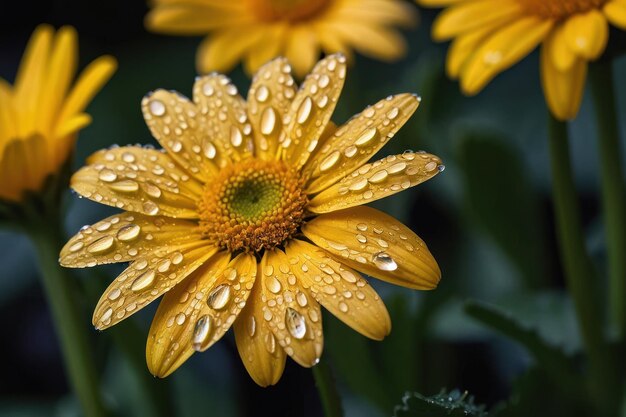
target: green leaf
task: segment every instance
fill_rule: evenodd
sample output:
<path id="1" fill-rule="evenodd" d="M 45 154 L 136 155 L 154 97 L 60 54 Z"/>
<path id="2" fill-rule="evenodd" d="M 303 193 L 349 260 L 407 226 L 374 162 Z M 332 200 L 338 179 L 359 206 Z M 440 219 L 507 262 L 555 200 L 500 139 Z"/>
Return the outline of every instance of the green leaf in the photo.
<path id="1" fill-rule="evenodd" d="M 463 171 L 465 187 L 465 202 L 472 221 L 500 247 L 522 274 L 529 288 L 541 287 L 541 277 L 546 276 L 545 244 L 542 237 L 542 220 L 539 214 L 537 198 L 529 181 L 530 175 L 517 154 L 507 143 L 507 139 L 481 131 L 464 131 L 461 135 L 458 151 L 458 162 Z"/>
<path id="2" fill-rule="evenodd" d="M 479 417 L 485 417 L 488 415 L 484 406 L 474 404 L 474 400 L 472 396 L 468 396 L 468 392 L 462 392 L 458 390 L 454 390 L 448 393 L 444 391 L 437 395 L 430 397 L 426 397 L 418 393 L 406 393 L 403 399 L 403 404 L 395 407 L 394 412 L 394 417 L 466 417 L 470 416 Z"/>

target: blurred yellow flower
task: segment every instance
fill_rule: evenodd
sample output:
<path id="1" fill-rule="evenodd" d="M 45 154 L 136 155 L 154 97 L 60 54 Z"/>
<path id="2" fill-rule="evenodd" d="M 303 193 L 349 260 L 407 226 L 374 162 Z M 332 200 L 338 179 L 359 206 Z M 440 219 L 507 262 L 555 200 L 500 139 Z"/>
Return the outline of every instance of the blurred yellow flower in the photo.
<path id="1" fill-rule="evenodd" d="M 441 41 L 454 38 L 447 59 L 447 73 L 452 78 L 459 78 L 462 91 L 469 95 L 476 94 L 499 73 L 513 65 L 541 44 L 541 79 L 547 103 L 554 116 L 561 120 L 573 119 L 577 115 L 583 94 L 588 62 L 597 59 L 604 51 L 608 38 L 608 22 L 626 31 L 626 0 L 416 0 L 420 5 L 436 7 L 447 7 L 436 20 L 432 32 L 433 39 Z"/>
<path id="2" fill-rule="evenodd" d="M 321 49 L 327 53 L 341 52 L 348 57 L 352 49 L 371 57 L 387 61 L 397 60 L 405 54 L 406 44 L 394 26 L 408 27 L 416 23 L 416 10 L 403 0 L 236 0 L 232 1 L 212 0 L 153 0 L 153 9 L 146 18 L 146 26 L 152 31 L 177 35 L 208 35 L 200 46 L 197 55 L 197 69 L 202 73 L 213 71 L 228 72 L 239 62 L 243 60 L 245 70 L 251 75 L 263 64 L 276 56 L 283 55 L 289 59 L 297 76 L 302 78 L 311 69 L 319 57 Z"/>
<path id="3" fill-rule="evenodd" d="M 99 151 L 72 178 L 72 188 L 84 197 L 126 210 L 80 231 L 62 249 L 60 262 L 67 267 L 86 267 L 115 262 L 132 262 L 104 293 L 95 310 L 92 323 L 99 329 L 111 327 L 164 294 L 150 329 L 147 347 L 147 364 L 154 376 L 167 377 L 195 351 L 205 351 L 233 325 L 240 356 L 253 379 L 263 387 L 277 382 L 282 374 L 287 354 L 304 367 L 315 366 L 323 347 L 320 304 L 361 334 L 379 340 L 390 332 L 390 320 L 382 300 L 356 270 L 392 283 L 416 289 L 434 289 L 440 278 L 440 269 L 422 240 L 402 223 L 379 211 L 362 205 L 396 193 L 430 179 L 443 169 L 440 159 L 431 154 L 408 152 L 367 163 L 395 134 L 417 108 L 420 100 L 410 93 L 387 97 L 354 117 L 337 130 L 330 120 L 346 76 L 346 58 L 334 54 L 319 62 L 297 91 L 288 61 L 281 57 L 263 66 L 253 80 L 246 103 L 226 76 L 213 74 L 197 78 L 191 99 L 160 89 L 144 98 L 142 106 L 147 126 L 166 151 L 131 146 Z"/>
<path id="4" fill-rule="evenodd" d="M 78 57 L 77 35 L 73 28 L 65 26 L 55 32 L 49 25 L 41 25 L 34 32 L 29 42 L 17 75 L 14 87 L 0 77 L 0 200 L 21 201 L 24 191 L 39 191 L 48 175 L 59 172 L 72 151 L 78 131 L 90 123 L 91 117 L 83 112 L 90 101 L 116 69 L 116 62 L 112 57 L 104 56 L 91 63 L 83 72 L 72 88 L 71 83 L 75 75 Z"/>

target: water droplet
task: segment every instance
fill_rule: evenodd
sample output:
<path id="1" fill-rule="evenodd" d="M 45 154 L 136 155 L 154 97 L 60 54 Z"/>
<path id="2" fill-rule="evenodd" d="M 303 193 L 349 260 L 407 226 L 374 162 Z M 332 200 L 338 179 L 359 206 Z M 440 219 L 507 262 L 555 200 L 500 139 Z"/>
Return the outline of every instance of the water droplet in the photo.
<path id="1" fill-rule="evenodd" d="M 136 278 L 131 285 L 131 290 L 135 291 L 139 291 L 143 290 L 147 288 L 153 284 L 156 276 L 156 273 L 152 270 L 148 270 Z"/>
<path id="2" fill-rule="evenodd" d="M 115 239 L 111 236 L 105 236 L 98 239 L 89 245 L 87 250 L 89 253 L 96 254 L 105 252 L 112 248 Z"/>
<path id="3" fill-rule="evenodd" d="M 112 308 L 109 307 L 102 315 L 100 319 L 101 322 L 105 323 L 109 321 L 111 319 L 113 312 Z"/>
<path id="4" fill-rule="evenodd" d="M 260 102 L 264 102 L 268 99 L 270 94 L 269 89 L 264 85 L 260 85 L 256 91 L 255 96 L 256 100 Z"/>
<path id="5" fill-rule="evenodd" d="M 266 286 L 268 290 L 275 294 L 279 293 L 281 289 L 281 285 L 279 281 L 273 276 L 271 276 L 265 280 Z"/>
<path id="6" fill-rule="evenodd" d="M 143 188 L 146 193 L 150 196 L 154 198 L 160 198 L 162 194 L 162 192 L 160 188 L 153 184 L 148 182 L 147 182 L 143 184 Z"/>
<path id="7" fill-rule="evenodd" d="M 216 155 L 216 149 L 214 145 L 210 142 L 206 141 L 203 145 L 203 151 L 205 156 L 209 159 L 213 159 Z"/>
<path id="8" fill-rule="evenodd" d="M 348 147 L 344 150 L 344 155 L 349 158 L 350 158 L 356 154 L 357 152 L 358 151 L 356 146 L 353 145 Z"/>
<path id="9" fill-rule="evenodd" d="M 288 307 L 285 314 L 285 323 L 287 328 L 289 332 L 293 337 L 297 339 L 301 339 L 305 336 L 306 332 L 306 325 L 305 318 L 298 312 L 290 307 Z"/>
<path id="10" fill-rule="evenodd" d="M 399 110 L 397 107 L 393 107 L 387 114 L 387 117 L 391 120 L 395 119 L 399 114 Z"/>
<path id="11" fill-rule="evenodd" d="M 394 164 L 387 168 L 387 172 L 392 175 L 400 172 L 404 170 L 407 166 L 408 165 L 404 162 L 399 162 L 395 164 Z"/>
<path id="12" fill-rule="evenodd" d="M 265 335 L 265 339 L 266 349 L 267 349 L 269 353 L 273 354 L 275 352 L 276 348 L 276 343 L 274 335 L 271 333 L 267 333 L 266 337 Z"/>
<path id="13" fill-rule="evenodd" d="M 243 141 L 243 137 L 241 132 L 238 127 L 232 126 L 231 125 L 230 140 L 233 146 L 237 147 L 241 145 Z"/>
<path id="14" fill-rule="evenodd" d="M 430 172 L 436 169 L 438 165 L 436 162 L 432 161 L 428 163 L 424 166 L 424 167 L 426 171 Z"/>
<path id="15" fill-rule="evenodd" d="M 138 237 L 141 230 L 140 226 L 134 224 L 130 224 L 120 228 L 117 233 L 117 238 L 121 241 L 130 241 Z"/>
<path id="16" fill-rule="evenodd" d="M 111 290 L 108 295 L 108 299 L 112 301 L 118 299 L 121 294 L 121 290 L 118 288 L 114 288 L 116 289 Z"/>
<path id="17" fill-rule="evenodd" d="M 305 307 L 306 306 L 308 302 L 307 298 L 305 294 L 301 292 L 298 292 L 296 295 L 296 300 L 301 307 Z"/>
<path id="18" fill-rule="evenodd" d="M 372 140 L 376 135 L 377 133 L 377 129 L 373 127 L 368 129 L 367 129 L 359 136 L 355 142 L 356 145 L 359 146 L 366 144 Z"/>
<path id="19" fill-rule="evenodd" d="M 357 191 L 361 190 L 367 186 L 368 182 L 367 178 L 362 177 L 352 183 L 348 188 L 353 191 Z"/>
<path id="20" fill-rule="evenodd" d="M 171 258 L 174 265 L 177 265 L 181 263 L 183 259 L 183 254 L 179 252 L 177 252 L 173 254 Z"/>
<path id="21" fill-rule="evenodd" d="M 323 172 L 328 170 L 332 168 L 338 161 L 340 157 L 340 152 L 338 151 L 334 151 L 326 157 L 320 164 L 320 171 Z"/>
<path id="22" fill-rule="evenodd" d="M 318 81 L 318 85 L 320 88 L 324 88 L 328 86 L 330 82 L 330 78 L 326 74 L 322 74 L 319 79 Z"/>
<path id="23" fill-rule="evenodd" d="M 369 183 L 378 183 L 382 182 L 386 179 L 388 175 L 387 171 L 383 169 L 383 170 L 378 171 L 368 178 Z"/>
<path id="24" fill-rule="evenodd" d="M 129 193 L 138 191 L 139 187 L 139 185 L 136 181 L 130 180 L 122 180 L 117 182 L 116 182 L 109 185 L 110 188 L 116 191 Z"/>
<path id="25" fill-rule="evenodd" d="M 178 313 L 176 317 L 176 323 L 179 325 L 183 325 L 186 320 L 186 315 L 183 313 Z"/>
<path id="26" fill-rule="evenodd" d="M 231 294 L 231 289 L 230 285 L 226 284 L 221 284 L 212 291 L 208 297 L 207 302 L 208 305 L 215 310 L 221 310 L 227 305 L 230 300 Z"/>
<path id="27" fill-rule="evenodd" d="M 348 310 L 348 305 L 346 303 L 342 302 L 339 303 L 339 308 L 341 312 L 346 313 Z"/>
<path id="28" fill-rule="evenodd" d="M 443 172 L 445 169 L 446 168 L 445 165 L 441 164 L 437 166 L 437 168 L 439 172 Z"/>
<path id="29" fill-rule="evenodd" d="M 392 271 L 396 270 L 398 266 L 391 256 L 385 252 L 378 252 L 373 255 L 372 258 L 373 263 L 380 269 L 386 271 Z"/>
<path id="30" fill-rule="evenodd" d="M 301 104 L 297 112 L 297 122 L 300 124 L 304 124 L 308 119 L 311 114 L 312 106 L 312 101 L 310 96 L 306 96 L 302 103 Z"/>
<path id="31" fill-rule="evenodd" d="M 192 342 L 192 348 L 196 351 L 200 351 L 205 343 L 208 339 L 211 331 L 211 317 L 207 315 L 202 315 L 197 321 L 194 327 Z"/>
<path id="32" fill-rule="evenodd" d="M 155 215 L 159 212 L 159 208 L 155 203 L 150 201 L 147 201 L 143 203 L 143 210 L 149 215 Z"/>
<path id="33" fill-rule="evenodd" d="M 163 116 L 165 113 L 166 109 L 163 103 L 159 100 L 151 100 L 149 104 L 149 108 L 150 112 L 151 113 L 156 116 Z"/>
<path id="34" fill-rule="evenodd" d="M 107 182 L 112 182 L 116 180 L 117 179 L 117 175 L 113 170 L 106 168 L 105 168 L 100 171 L 99 175 L 99 179 L 102 181 Z"/>
<path id="35" fill-rule="evenodd" d="M 211 84 L 207 82 L 208 83 L 204 84 L 202 90 L 204 95 L 208 97 L 212 96 L 213 95 L 215 90 Z"/>
<path id="36" fill-rule="evenodd" d="M 356 226 L 357 229 L 361 231 L 367 231 L 368 227 L 366 223 L 358 223 Z"/>
<path id="37" fill-rule="evenodd" d="M 357 276 L 352 272 L 348 270 L 340 270 L 339 273 L 343 279 L 347 281 L 347 282 L 354 283 L 357 281 Z"/>
<path id="38" fill-rule="evenodd" d="M 78 241 L 70 246 L 69 249 L 70 252 L 76 252 L 83 248 L 84 244 L 82 241 Z"/>
<path id="39" fill-rule="evenodd" d="M 256 321 L 254 317 L 255 316 L 250 316 L 248 321 L 248 325 L 247 327 L 249 336 L 253 338 L 256 332 Z"/>
<path id="40" fill-rule="evenodd" d="M 122 160 L 127 163 L 131 163 L 135 162 L 136 158 L 135 157 L 132 153 L 128 152 L 124 152 L 122 155 Z"/>
<path id="41" fill-rule="evenodd" d="M 276 114 L 275 110 L 271 107 L 267 107 L 263 112 L 261 118 L 261 134 L 268 135 L 272 133 L 275 127 L 276 123 Z"/>

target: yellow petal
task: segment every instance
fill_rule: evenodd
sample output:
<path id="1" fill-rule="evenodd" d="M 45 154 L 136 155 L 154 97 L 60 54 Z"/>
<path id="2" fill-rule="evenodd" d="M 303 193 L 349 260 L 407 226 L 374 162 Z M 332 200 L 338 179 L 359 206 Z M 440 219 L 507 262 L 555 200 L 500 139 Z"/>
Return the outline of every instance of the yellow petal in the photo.
<path id="1" fill-rule="evenodd" d="M 58 120 L 62 121 L 71 117 L 76 113 L 83 112 L 94 96 L 111 77 L 117 67 L 117 62 L 113 57 L 107 56 L 102 56 L 89 64 L 82 72 L 65 101 Z"/>
<path id="2" fill-rule="evenodd" d="M 330 253 L 344 264 L 377 278 L 398 285 L 421 290 L 433 289 L 437 284 L 441 275 L 439 267 L 423 241 L 415 233 L 392 217 L 372 208 L 361 206 L 322 215 L 311 220 L 302 227 L 303 234 L 316 244 Z"/>
<path id="3" fill-rule="evenodd" d="M 284 120 L 286 126 L 280 140 L 284 160 L 297 169 L 301 168 L 319 144 L 319 140 L 331 117 L 344 84 L 346 72 L 346 59 L 340 55 L 331 55 L 318 62 L 312 72 L 307 76 L 294 99 L 289 113 Z"/>
<path id="4" fill-rule="evenodd" d="M 320 52 L 318 42 L 314 33 L 308 25 L 299 25 L 290 30 L 285 49 L 285 55 L 292 65 L 296 76 L 300 79 L 304 77 L 313 67 L 319 58 Z"/>
<path id="5" fill-rule="evenodd" d="M 136 213 L 121 213 L 109 217 L 91 226 L 84 227 L 73 237 L 68 241 L 61 251 L 59 262 L 63 267 L 81 268 L 110 263 L 134 261 L 138 259 L 147 257 L 154 251 L 161 250 L 168 245 L 175 246 L 191 241 L 200 241 L 202 237 L 197 223 L 181 220 L 175 220 L 170 218 L 146 216 Z"/>
<path id="6" fill-rule="evenodd" d="M 319 303 L 347 325 L 367 337 L 377 340 L 381 340 L 391 332 L 391 320 L 383 302 L 375 291 L 359 273 L 331 258 L 326 252 L 315 246 L 300 240 L 292 240 L 287 245 L 286 252 L 295 275 Z M 301 300 L 306 300 L 304 293 Z"/>
<path id="7" fill-rule="evenodd" d="M 103 204 L 152 216 L 159 215 L 184 218 L 198 218 L 196 203 L 202 191 L 202 186 L 177 167 L 167 154 L 152 149 L 130 146 L 97 151 L 88 160 L 88 165 L 82 168 L 72 176 L 71 187 L 82 196 Z"/>
<path id="8" fill-rule="evenodd" d="M 272 160 L 277 157 L 278 139 L 282 129 L 283 118 L 288 112 L 296 92 L 296 86 L 291 74 L 291 67 L 285 58 L 277 58 L 264 65 L 255 75 L 248 93 L 247 102 L 248 115 L 253 127 L 255 138 L 255 156 L 264 160 Z"/>
<path id="9" fill-rule="evenodd" d="M 314 152 L 310 159 L 303 168 L 304 178 L 310 178 L 307 188 L 307 193 L 314 194 L 330 186 L 366 162 L 387 143 L 412 115 L 419 105 L 420 100 L 417 96 L 409 94 L 402 94 L 394 96 L 390 96 L 369 107 L 342 126 Z"/>
<path id="10" fill-rule="evenodd" d="M 582 99 L 587 69 L 587 63 L 582 59 L 576 59 L 575 63 L 569 69 L 562 71 L 555 66 L 551 58 L 554 54 L 551 49 L 555 47 L 555 37 L 551 37 L 542 47 L 540 60 L 541 62 L 541 77 L 543 90 L 549 109 L 556 118 L 563 121 L 575 118 L 579 110 Z"/>
<path id="11" fill-rule="evenodd" d="M 203 35 L 212 30 L 237 25 L 241 26 L 253 22 L 252 16 L 239 10 L 222 7 L 217 7 L 211 4 L 205 3 L 205 6 L 194 4 L 189 5 L 181 4 L 172 4 L 155 8 L 148 13 L 145 20 L 145 25 L 148 30 L 161 33 L 180 35 Z"/>
<path id="12" fill-rule="evenodd" d="M 283 51 L 286 39 L 285 35 L 288 28 L 285 22 L 278 21 L 268 25 L 261 26 L 263 33 L 262 38 L 258 41 L 249 49 L 244 61 L 244 68 L 247 73 L 251 75 L 255 73 L 264 64 L 280 55 Z"/>
<path id="13" fill-rule="evenodd" d="M 207 73 L 211 71 L 226 72 L 232 70 L 247 52 L 249 48 L 262 38 L 263 32 L 256 26 L 238 26 L 236 27 L 229 27 L 208 36 L 204 39 L 198 49 L 197 58 L 197 68 L 200 73 Z"/>
<path id="14" fill-rule="evenodd" d="M 451 7 L 442 11 L 435 21 L 433 26 L 432 33 L 433 38 L 438 41 L 446 40 L 475 29 L 483 28 L 487 26 L 498 26 L 508 21 L 511 21 L 521 14 L 522 10 L 520 3 L 516 1 L 508 0 L 477 0 L 469 1 L 459 2 Z"/>
<path id="15" fill-rule="evenodd" d="M 330 187 L 321 192 L 311 199 L 308 208 L 312 213 L 324 213 L 364 204 L 389 196 L 419 184 L 433 177 L 444 169 L 441 160 L 434 155 L 423 153 L 406 152 L 396 156 L 392 155 L 372 163 L 364 165 L 352 172 Z"/>
<path id="16" fill-rule="evenodd" d="M 252 156 L 254 145 L 251 126 L 247 119 L 246 103 L 238 93 L 237 89 L 228 77 L 220 74 L 211 74 L 196 78 L 193 88 L 193 98 L 198 114 L 200 126 L 204 135 L 203 146 L 205 150 L 205 155 L 215 162 L 220 168 L 231 162 L 238 161 Z"/>
<path id="17" fill-rule="evenodd" d="M 351 21 L 343 21 L 338 22 L 328 21 L 321 21 L 318 26 L 320 31 L 328 32 L 333 34 L 362 54 L 374 58 L 386 61 L 394 61 L 403 57 L 406 53 L 406 43 L 404 39 L 398 31 L 377 25 L 373 25 L 350 20 Z"/>
<path id="18" fill-rule="evenodd" d="M 365 22 L 369 25 L 398 25 L 406 27 L 414 27 L 418 19 L 417 11 L 410 3 L 402 1 L 374 0 L 363 0 L 355 2 L 347 2 L 336 8 L 334 13 L 326 18 L 340 21 L 351 20 Z"/>
<path id="19" fill-rule="evenodd" d="M 42 86 L 41 96 L 39 100 L 39 117 L 38 124 L 40 127 L 40 132 L 49 135 L 52 133 L 54 118 L 57 114 L 66 96 L 68 89 L 76 71 L 78 50 L 77 37 L 75 29 L 68 26 L 63 26 L 57 33 L 52 47 L 49 65 L 44 76 L 45 80 Z"/>
<path id="20" fill-rule="evenodd" d="M 570 49 L 578 55 L 586 59 L 591 60 L 597 59 L 605 49 L 608 39 L 608 27 L 607 20 L 601 12 L 595 9 L 591 9 L 590 11 L 570 17 L 565 23 L 564 32 L 564 36 Z"/>
<path id="21" fill-rule="evenodd" d="M 42 186 L 45 179 L 51 173 L 51 169 L 48 158 L 48 146 L 45 139 L 40 135 L 35 134 L 23 139 L 15 139 L 6 144 L 0 157 L 0 199 L 4 199 L 12 201 L 20 201 L 24 196 L 24 191 L 39 191 Z"/>
<path id="22" fill-rule="evenodd" d="M 461 73 L 461 88 L 465 94 L 472 95 L 479 91 L 500 72 L 514 64 L 527 55 L 539 44 L 543 41 L 550 31 L 553 25 L 553 21 L 540 19 L 535 17 L 528 17 L 519 20 L 499 30 L 483 43 L 467 62 Z"/>
<path id="23" fill-rule="evenodd" d="M 219 251 L 204 240 L 193 241 L 189 240 L 187 244 L 167 245 L 161 250 L 153 251 L 131 263 L 109 286 L 102 295 L 93 313 L 92 322 L 97 329 L 102 330 L 112 326 L 135 313 L 171 289 Z"/>
<path id="24" fill-rule="evenodd" d="M 312 25 L 315 29 L 316 36 L 321 47 L 326 54 L 331 54 L 340 53 L 344 55 L 348 63 L 352 63 L 354 59 L 353 53 L 347 41 L 347 40 L 339 38 L 335 33 L 326 29 L 323 22 L 316 22 Z"/>
<path id="25" fill-rule="evenodd" d="M 17 137 L 17 123 L 14 106 L 11 86 L 4 80 L 0 78 L 0 152 L 2 152 L 2 148 L 9 140 Z"/>
<path id="26" fill-rule="evenodd" d="M 242 361 L 246 369 L 254 381 L 259 385 L 263 387 L 276 384 L 282 376 L 286 360 L 286 353 L 277 343 L 275 337 L 263 316 L 262 305 L 262 279 L 257 279 L 246 304 L 233 325 L 237 347 Z"/>
<path id="27" fill-rule="evenodd" d="M 204 351 L 222 337 L 229 329 L 245 304 L 255 279 L 257 266 L 254 256 L 250 254 L 241 254 L 229 262 L 230 254 L 225 251 L 217 255 L 165 295 L 159 306 L 151 327 L 146 350 L 149 369 L 155 376 L 164 377 L 172 373 L 195 351 Z"/>
<path id="28" fill-rule="evenodd" d="M 57 133 L 58 137 L 62 138 L 67 136 L 72 135 L 85 127 L 91 123 L 92 119 L 90 115 L 85 113 L 79 113 L 67 119 L 57 128 Z M 57 152 L 67 156 L 69 152 Z"/>
<path id="29" fill-rule="evenodd" d="M 490 35 L 500 28 L 500 26 L 492 26 L 490 25 L 463 33 L 454 39 L 449 49 L 446 61 L 446 71 L 448 76 L 453 79 L 458 78 L 464 66 L 470 58 L 477 50 L 482 42 Z"/>
<path id="30" fill-rule="evenodd" d="M 553 37 L 552 46 L 550 49 L 552 62 L 557 69 L 561 71 L 565 71 L 571 68 L 577 60 L 578 58 L 576 54 L 568 45 L 565 34 L 565 25 L 560 25 L 555 28 L 551 35 Z"/>
<path id="31" fill-rule="evenodd" d="M 230 253 L 223 251 L 217 253 L 181 282 L 165 294 L 160 302 L 152 321 L 146 346 L 146 360 L 149 371 L 155 376 L 163 378 L 175 371 L 181 365 L 195 352 L 192 346 L 193 333 L 199 318 L 203 315 L 203 310 L 207 309 L 205 292 L 207 281 L 214 282 L 227 266 L 230 259 Z M 202 288 L 193 288 L 192 285 L 197 285 L 201 279 L 205 281 Z M 203 300 L 196 298 L 195 294 L 201 294 Z"/>
<path id="32" fill-rule="evenodd" d="M 604 6 L 603 11 L 606 16 L 611 23 L 616 26 L 623 30 L 626 30 L 626 2 L 618 0 L 608 1 Z"/>
<path id="33" fill-rule="evenodd" d="M 416 4 L 426 7 L 444 7 L 448 6 L 465 2 L 469 1 L 467 0 L 416 0 Z"/>
<path id="34" fill-rule="evenodd" d="M 142 108 L 144 119 L 152 134 L 167 151 L 171 158 L 183 167 L 193 176 L 202 182 L 207 182 L 219 171 L 213 160 L 208 158 L 202 148 L 209 146 L 204 123 L 195 104 L 177 93 L 159 89 L 144 97 L 142 101 Z"/>
<path id="35" fill-rule="evenodd" d="M 278 343 L 292 359 L 302 366 L 311 367 L 317 363 L 322 352 L 323 346 L 322 319 L 319 304 L 311 298 L 304 304 L 300 295 L 302 290 L 297 284 L 296 278 L 286 255 L 280 249 L 275 250 L 266 250 L 260 264 L 259 275 L 262 297 L 264 301 L 261 307 L 263 318 L 272 331 Z"/>

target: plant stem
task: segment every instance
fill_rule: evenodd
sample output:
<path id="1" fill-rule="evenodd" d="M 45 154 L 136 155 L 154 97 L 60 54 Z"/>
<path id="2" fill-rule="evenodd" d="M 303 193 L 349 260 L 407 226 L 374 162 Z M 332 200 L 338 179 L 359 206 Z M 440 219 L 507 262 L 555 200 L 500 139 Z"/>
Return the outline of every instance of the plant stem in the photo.
<path id="1" fill-rule="evenodd" d="M 320 362 L 312 368 L 313 373 L 317 389 L 324 409 L 324 413 L 326 417 L 343 417 L 343 411 L 340 396 L 339 396 L 331 370 L 328 364 L 324 359 L 320 359 Z"/>
<path id="2" fill-rule="evenodd" d="M 76 301 L 79 295 L 76 279 L 58 265 L 58 256 L 61 246 L 62 234 L 58 228 L 57 218 L 50 222 L 43 221 L 39 224 L 29 226 L 28 231 L 35 246 L 44 287 L 52 314 L 64 357 L 65 365 L 70 383 L 80 402 L 85 416 L 92 417 L 107 416 L 100 392 L 95 364 L 89 346 L 87 334 L 87 318 L 81 319 Z"/>
<path id="3" fill-rule="evenodd" d="M 553 187 L 553 194 L 557 227 L 557 233 L 562 261 L 564 265 L 566 282 L 575 306 L 580 331 L 589 359 L 590 388 L 597 407 L 605 409 L 615 402 L 616 395 L 612 395 L 618 386 L 610 353 L 605 342 L 603 332 L 604 324 L 602 312 L 598 300 L 594 267 L 587 253 L 580 223 L 580 217 L 570 158 L 567 127 L 566 123 L 558 121 L 550 115 L 549 130 L 549 140 Z"/>
<path id="4" fill-rule="evenodd" d="M 595 110 L 598 135 L 603 204 L 607 242 L 610 308 L 612 323 L 616 327 L 621 341 L 626 337 L 626 198 L 623 173 L 621 163 L 620 142 L 614 92 L 614 84 L 611 60 L 595 62 L 590 69 L 590 79 Z"/>

